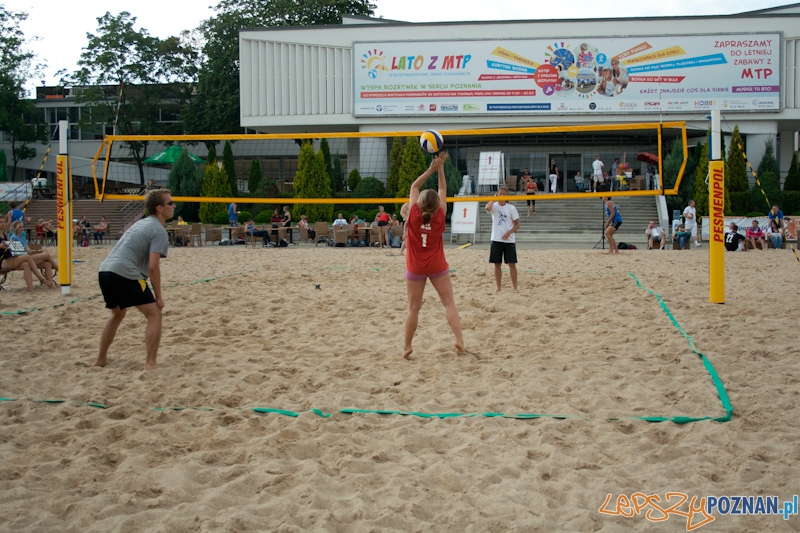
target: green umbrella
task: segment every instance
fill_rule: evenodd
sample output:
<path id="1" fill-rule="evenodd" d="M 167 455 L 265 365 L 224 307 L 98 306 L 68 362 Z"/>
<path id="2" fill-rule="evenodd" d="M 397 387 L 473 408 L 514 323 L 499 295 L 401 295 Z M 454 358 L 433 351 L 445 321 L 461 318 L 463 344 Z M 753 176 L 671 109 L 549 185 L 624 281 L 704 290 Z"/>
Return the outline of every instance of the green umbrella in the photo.
<path id="1" fill-rule="evenodd" d="M 161 165 L 174 164 L 180 156 L 184 149 L 176 144 L 168 147 L 164 150 L 144 160 L 143 163 L 146 164 Z M 195 164 L 204 163 L 203 159 L 190 153 L 189 156 Z"/>
<path id="2" fill-rule="evenodd" d="M 8 177 L 7 164 L 6 155 L 4 150 L 0 150 L 0 182 L 4 182 L 8 181 Z"/>

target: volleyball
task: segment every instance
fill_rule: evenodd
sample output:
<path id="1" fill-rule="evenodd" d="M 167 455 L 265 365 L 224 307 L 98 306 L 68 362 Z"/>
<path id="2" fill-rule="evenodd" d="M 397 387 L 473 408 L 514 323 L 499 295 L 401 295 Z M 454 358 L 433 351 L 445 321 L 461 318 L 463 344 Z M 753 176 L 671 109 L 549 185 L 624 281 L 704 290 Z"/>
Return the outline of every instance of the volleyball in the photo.
<path id="1" fill-rule="evenodd" d="M 427 130 L 420 135 L 420 143 L 423 149 L 429 153 L 435 153 L 441 150 L 444 143 L 444 139 L 440 133 L 434 130 Z"/>

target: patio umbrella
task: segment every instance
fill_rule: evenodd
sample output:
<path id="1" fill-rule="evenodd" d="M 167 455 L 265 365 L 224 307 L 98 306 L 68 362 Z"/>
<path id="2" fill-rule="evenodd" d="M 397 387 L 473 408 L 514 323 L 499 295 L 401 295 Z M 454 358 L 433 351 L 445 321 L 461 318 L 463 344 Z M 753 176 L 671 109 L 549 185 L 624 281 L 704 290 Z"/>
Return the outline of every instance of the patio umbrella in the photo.
<path id="1" fill-rule="evenodd" d="M 160 152 L 148 158 L 143 161 L 144 164 L 163 165 L 174 164 L 180 156 L 184 149 L 177 145 L 172 145 Z M 203 159 L 190 153 L 189 156 L 195 164 L 204 163 Z"/>
<path id="2" fill-rule="evenodd" d="M 8 177 L 7 164 L 6 155 L 4 150 L 0 150 L 0 182 L 8 181 Z"/>
<path id="3" fill-rule="evenodd" d="M 637 161 L 645 162 L 654 165 L 658 165 L 658 156 L 651 153 L 646 152 L 642 152 L 637 155 Z"/>

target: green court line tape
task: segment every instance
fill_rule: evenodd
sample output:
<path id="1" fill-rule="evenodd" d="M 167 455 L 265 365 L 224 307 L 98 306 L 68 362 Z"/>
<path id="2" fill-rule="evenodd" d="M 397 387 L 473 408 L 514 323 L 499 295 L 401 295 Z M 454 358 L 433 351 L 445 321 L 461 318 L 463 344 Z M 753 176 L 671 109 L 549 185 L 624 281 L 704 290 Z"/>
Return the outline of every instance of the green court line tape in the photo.
<path id="1" fill-rule="evenodd" d="M 637 286 L 652 296 L 654 296 L 662 309 L 674 326 L 687 341 L 690 349 L 701 358 L 704 366 L 710 375 L 717 391 L 718 396 L 726 413 L 725 417 L 711 418 L 712 420 L 720 422 L 727 422 L 731 420 L 733 409 L 721 380 L 706 355 L 698 350 L 692 338 L 682 327 L 677 321 L 667 306 L 662 297 L 651 290 L 643 286 L 638 278 L 632 273 L 627 273 L 635 282 Z M 696 419 L 689 417 L 673 417 L 671 420 L 677 423 L 686 423 L 695 421 L 709 419 L 707 418 Z"/>
<path id="2" fill-rule="evenodd" d="M 194 407 L 174 406 L 171 407 L 157 407 L 153 409 L 156 411 L 171 411 L 169 410 L 176 411 L 189 410 L 206 411 L 213 411 L 216 409 L 204 407 Z"/>

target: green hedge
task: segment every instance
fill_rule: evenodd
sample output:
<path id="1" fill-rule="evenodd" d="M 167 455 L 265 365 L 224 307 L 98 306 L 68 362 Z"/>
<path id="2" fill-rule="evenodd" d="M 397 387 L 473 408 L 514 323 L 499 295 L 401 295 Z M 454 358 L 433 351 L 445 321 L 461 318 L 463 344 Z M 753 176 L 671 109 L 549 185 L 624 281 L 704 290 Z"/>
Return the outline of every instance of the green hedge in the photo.
<path id="1" fill-rule="evenodd" d="M 730 198 L 730 205 L 731 215 L 739 216 L 750 211 L 750 201 L 751 193 L 748 191 L 744 192 L 729 192 L 728 194 Z"/>
<path id="2" fill-rule="evenodd" d="M 270 223 L 273 214 L 273 210 L 269 209 L 264 209 L 255 217 L 254 222 L 257 224 L 261 224 Z"/>
<path id="3" fill-rule="evenodd" d="M 783 202 L 781 209 L 785 215 L 796 216 L 800 216 L 800 191 L 792 190 L 783 190 Z"/>
<path id="4" fill-rule="evenodd" d="M 212 223 L 216 225 L 228 225 L 229 221 L 227 207 L 225 211 L 216 213 L 213 218 Z M 241 214 L 238 217 L 239 222 L 245 222 L 252 217 L 251 213 L 247 211 L 240 211 Z"/>

